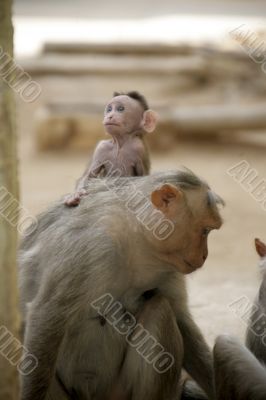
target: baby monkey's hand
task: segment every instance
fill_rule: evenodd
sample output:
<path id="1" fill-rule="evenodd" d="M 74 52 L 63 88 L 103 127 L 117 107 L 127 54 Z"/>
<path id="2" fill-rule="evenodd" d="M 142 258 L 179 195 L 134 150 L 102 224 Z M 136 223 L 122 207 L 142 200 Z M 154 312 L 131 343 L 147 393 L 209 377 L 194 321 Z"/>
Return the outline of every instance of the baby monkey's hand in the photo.
<path id="1" fill-rule="evenodd" d="M 66 196 L 64 200 L 64 204 L 70 207 L 78 206 L 80 202 L 82 196 L 86 195 L 87 193 L 85 189 L 82 189 L 72 194 Z"/>

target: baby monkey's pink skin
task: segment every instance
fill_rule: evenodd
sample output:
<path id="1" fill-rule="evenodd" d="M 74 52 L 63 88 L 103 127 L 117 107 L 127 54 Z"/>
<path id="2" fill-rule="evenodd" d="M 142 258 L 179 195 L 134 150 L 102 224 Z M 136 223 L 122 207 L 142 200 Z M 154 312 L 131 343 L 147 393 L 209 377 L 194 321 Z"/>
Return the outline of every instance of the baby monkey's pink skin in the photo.
<path id="1" fill-rule="evenodd" d="M 153 132 L 157 123 L 157 117 L 156 113 L 148 108 L 145 98 L 137 92 L 130 92 L 126 94 L 115 94 L 105 108 L 103 123 L 106 133 L 110 135 L 111 139 L 100 141 L 96 147 L 93 155 L 91 164 L 86 168 L 82 176 L 78 181 L 75 189 L 75 193 L 66 196 L 64 203 L 68 206 L 76 206 L 80 203 L 81 197 L 87 194 L 86 187 L 90 178 L 105 177 L 109 174 L 113 177 L 118 176 L 139 176 L 148 175 L 150 171 L 150 162 L 148 149 L 144 137 L 145 133 Z"/>

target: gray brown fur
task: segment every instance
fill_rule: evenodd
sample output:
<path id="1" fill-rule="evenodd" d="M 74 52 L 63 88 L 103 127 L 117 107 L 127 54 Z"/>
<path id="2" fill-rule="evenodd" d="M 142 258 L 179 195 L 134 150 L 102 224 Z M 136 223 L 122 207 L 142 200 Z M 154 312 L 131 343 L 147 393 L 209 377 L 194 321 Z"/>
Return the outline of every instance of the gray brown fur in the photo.
<path id="1" fill-rule="evenodd" d="M 259 360 L 266 365 L 266 275 L 264 275 L 263 280 L 260 286 L 259 291 L 252 310 L 249 324 L 246 335 L 246 345 L 256 357 Z"/>
<path id="2" fill-rule="evenodd" d="M 266 396 L 266 371 L 253 354 L 236 340 L 226 336 L 220 336 L 217 340 L 214 350 L 214 364 L 215 376 L 216 398 L 218 400 L 265 400 Z"/>
<path id="3" fill-rule="evenodd" d="M 90 184 L 90 197 L 82 199 L 80 207 L 68 209 L 60 201 L 38 217 L 38 228 L 22 240 L 19 255 L 21 305 L 24 318 L 26 322 L 25 347 L 38 358 L 39 367 L 28 376 L 22 377 L 22 389 L 21 400 L 66 399 L 66 394 L 59 395 L 55 376 L 57 371 L 68 393 L 81 400 L 113 400 L 114 385 L 122 386 L 123 400 L 177 400 L 179 379 L 182 365 L 205 391 L 214 400 L 212 357 L 204 338 L 189 313 L 184 276 L 169 263 L 159 261 L 146 239 L 147 231 L 129 211 L 121 199 L 132 184 L 147 197 L 159 186 L 168 183 L 183 189 L 186 208 L 184 215 L 177 224 L 177 231 L 189 208 L 189 198 L 203 192 L 207 212 L 208 207 L 219 216 L 216 204 L 208 204 L 208 186 L 188 171 L 163 173 L 140 178 L 120 178 L 114 182 L 115 191 L 110 190 L 110 180 L 100 179 L 93 179 Z M 136 353 L 110 325 L 100 323 L 96 311 L 91 308 L 90 303 L 105 293 L 109 293 L 123 304 L 124 308 L 133 314 L 166 349 L 174 355 L 176 362 L 170 370 L 161 376 Z M 152 299 L 143 304 L 140 300 L 143 293 L 154 288 L 158 291 Z M 199 211 L 188 217 L 197 219 Z M 182 229 L 189 229 L 187 224 Z"/>

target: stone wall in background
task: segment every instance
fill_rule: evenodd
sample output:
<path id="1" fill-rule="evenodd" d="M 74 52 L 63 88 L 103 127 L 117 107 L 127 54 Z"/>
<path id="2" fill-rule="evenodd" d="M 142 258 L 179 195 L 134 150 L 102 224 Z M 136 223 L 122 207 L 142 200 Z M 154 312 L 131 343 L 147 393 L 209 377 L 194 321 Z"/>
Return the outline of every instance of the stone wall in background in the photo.
<path id="1" fill-rule="evenodd" d="M 152 134 L 150 140 L 151 147 L 157 150 L 171 148 L 181 137 L 196 136 L 200 138 L 216 138 L 222 135 L 251 130 L 266 131 L 266 66 L 258 49 L 259 41 L 263 41 L 263 32 L 257 33 L 257 42 L 246 37 L 241 36 L 239 32 L 233 32 L 230 39 L 219 48 L 208 45 L 193 46 L 185 44 L 173 45 L 150 43 L 135 45 L 131 43 L 95 44 L 47 43 L 39 57 L 20 61 L 23 67 L 42 87 L 42 94 L 35 105 L 33 134 L 36 146 L 40 151 L 65 148 L 76 149 L 91 149 L 99 139 L 104 137 L 102 122 L 102 115 L 105 104 L 112 96 L 113 91 L 140 90 L 147 98 L 151 107 L 157 111 L 160 117 L 160 122 L 156 133 Z"/>

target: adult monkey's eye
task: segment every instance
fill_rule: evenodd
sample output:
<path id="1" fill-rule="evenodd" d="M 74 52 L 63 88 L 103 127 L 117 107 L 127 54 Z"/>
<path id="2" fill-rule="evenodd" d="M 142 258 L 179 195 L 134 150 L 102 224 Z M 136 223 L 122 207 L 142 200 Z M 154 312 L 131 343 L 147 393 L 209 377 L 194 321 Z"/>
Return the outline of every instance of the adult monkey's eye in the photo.
<path id="1" fill-rule="evenodd" d="M 213 229 L 209 228 L 204 228 L 202 232 L 203 236 L 208 236 L 208 235 L 211 231 Z"/>
<path id="2" fill-rule="evenodd" d="M 117 111 L 119 112 L 123 112 L 125 109 L 126 108 L 122 105 L 120 105 L 117 107 Z"/>

